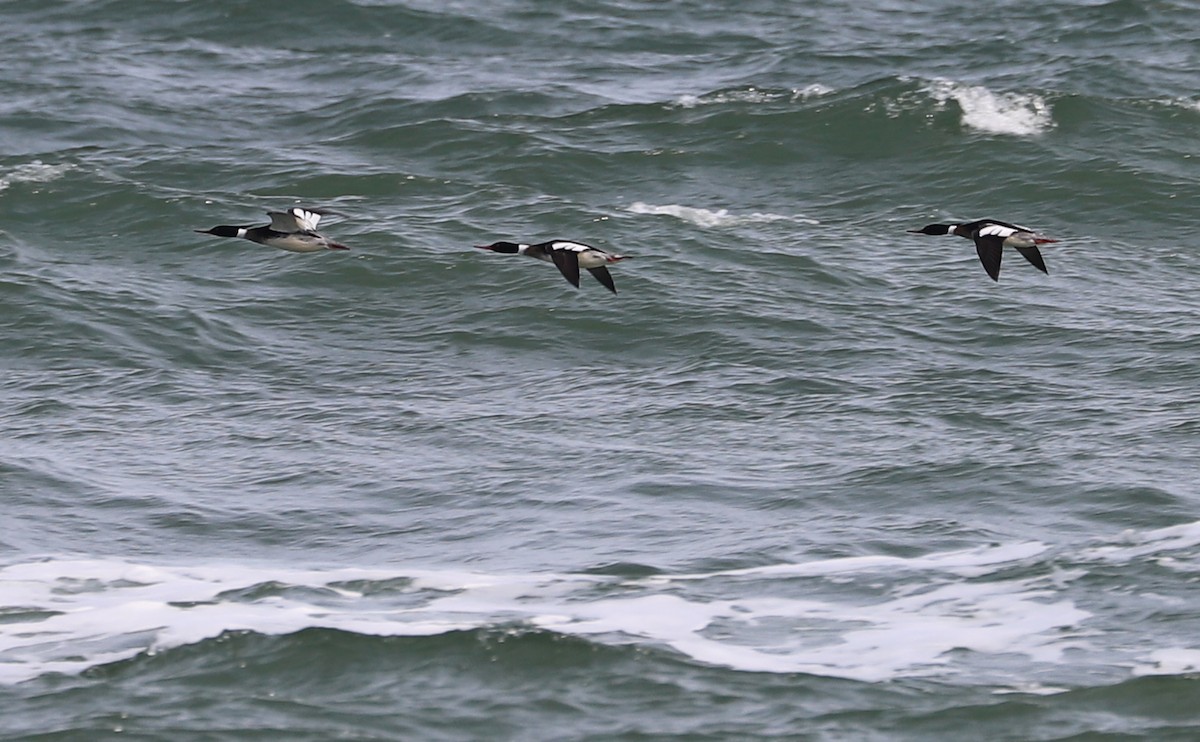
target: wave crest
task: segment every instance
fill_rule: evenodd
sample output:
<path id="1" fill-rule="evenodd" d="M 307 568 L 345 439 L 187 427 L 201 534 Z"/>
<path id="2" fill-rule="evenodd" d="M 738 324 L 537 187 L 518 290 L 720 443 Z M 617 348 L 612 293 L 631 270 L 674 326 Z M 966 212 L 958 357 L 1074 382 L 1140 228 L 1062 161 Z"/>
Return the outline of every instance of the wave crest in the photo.
<path id="1" fill-rule="evenodd" d="M 629 205 L 627 209 L 630 213 L 646 215 L 662 215 L 671 216 L 704 228 L 727 227 L 745 224 L 766 223 L 784 221 L 808 224 L 819 224 L 817 220 L 801 216 L 756 212 L 745 214 L 731 214 L 728 209 L 708 209 L 674 204 L 662 205 L 654 205 L 638 201 Z"/>
<path id="2" fill-rule="evenodd" d="M 834 93 L 834 88 L 820 83 L 814 83 L 801 88 L 795 88 L 783 90 L 775 89 L 765 89 L 753 86 L 737 89 L 716 91 L 701 95 L 684 94 L 675 100 L 673 105 L 682 108 L 693 108 L 703 105 L 715 105 L 735 103 L 744 103 L 755 104 L 777 102 L 793 102 Z"/>
<path id="3" fill-rule="evenodd" d="M 1051 108 L 1042 96 L 1034 94 L 1008 93 L 996 93 L 983 86 L 973 86 L 946 80 L 938 80 L 931 85 L 929 92 L 941 107 L 953 100 L 962 111 L 962 124 L 969 128 L 988 133 L 1018 136 L 1033 136 L 1044 132 L 1054 127 Z"/>

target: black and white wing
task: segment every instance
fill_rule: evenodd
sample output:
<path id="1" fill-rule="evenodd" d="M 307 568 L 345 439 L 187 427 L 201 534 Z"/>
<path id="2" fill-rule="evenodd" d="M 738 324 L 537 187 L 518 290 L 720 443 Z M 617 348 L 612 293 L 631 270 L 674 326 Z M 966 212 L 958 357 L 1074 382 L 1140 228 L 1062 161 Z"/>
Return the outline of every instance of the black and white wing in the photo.
<path id="1" fill-rule="evenodd" d="M 267 212 L 272 221 L 271 228 L 281 232 L 315 232 L 323 215 L 341 215 L 341 213 L 327 210 L 309 209 L 298 207 L 292 207 L 283 212 L 271 211 Z"/>
<path id="2" fill-rule="evenodd" d="M 562 274 L 571 284 L 578 288 L 580 279 L 580 273 L 579 256 L 584 253 L 597 249 L 587 244 L 564 240 L 558 240 L 547 243 L 545 249 Z"/>
<path id="3" fill-rule="evenodd" d="M 977 249 L 981 249 L 979 245 L 980 239 L 997 240 L 998 250 L 1007 241 L 1011 239 L 1009 243 L 1029 262 L 1044 273 L 1049 274 L 1035 241 L 1041 237 L 1031 229 L 1023 226 L 998 222 L 993 222 L 985 225 L 978 230 L 976 238 Z M 995 263 L 997 273 L 999 269 L 999 256 Z M 984 261 L 986 269 L 989 262 Z"/>
<path id="4" fill-rule="evenodd" d="M 547 248 L 551 251 L 560 251 L 573 253 L 577 255 L 589 251 L 594 251 L 598 249 L 586 244 L 564 240 L 557 240 L 549 243 Z"/>
<path id="5" fill-rule="evenodd" d="M 1001 241 L 1006 239 L 1019 232 L 1030 231 L 1025 228 L 1001 222 L 986 222 L 978 228 L 976 235 L 987 237 L 999 237 Z"/>

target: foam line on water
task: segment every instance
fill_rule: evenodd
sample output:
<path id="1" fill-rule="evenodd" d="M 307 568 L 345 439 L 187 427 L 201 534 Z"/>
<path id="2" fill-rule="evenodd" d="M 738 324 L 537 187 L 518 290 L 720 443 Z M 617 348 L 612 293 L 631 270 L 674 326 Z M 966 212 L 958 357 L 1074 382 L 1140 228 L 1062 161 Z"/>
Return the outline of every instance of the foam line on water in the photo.
<path id="1" fill-rule="evenodd" d="M 808 224 L 818 224 L 817 220 L 797 215 L 786 215 L 757 212 L 742 214 L 730 213 L 728 209 L 709 209 L 675 204 L 655 205 L 639 201 L 630 204 L 627 208 L 628 212 L 641 215 L 666 215 L 705 228 L 719 228 L 750 224 L 777 222 L 788 222 Z"/>
<path id="2" fill-rule="evenodd" d="M 694 108 L 698 106 L 747 103 L 753 104 L 800 101 L 829 94 L 836 89 L 820 83 L 814 83 L 801 88 L 784 90 L 759 88 L 752 86 L 742 89 L 711 92 L 703 95 L 686 94 L 681 96 L 674 102 L 675 106 L 682 108 Z"/>
<path id="3" fill-rule="evenodd" d="M 155 565 L 111 559 L 50 558 L 0 567 L 0 683 L 16 683 L 50 672 L 76 673 L 96 665 L 200 642 L 232 630 L 284 635 L 309 628 L 329 628 L 366 635 L 415 636 L 520 625 L 611 643 L 668 647 L 698 662 L 757 672 L 799 672 L 869 681 L 970 672 L 971 656 L 1024 657 L 1023 663 L 1061 664 L 1068 649 L 1109 658 L 1102 661 L 1137 674 L 1189 672 L 1200 662 L 1192 655 L 1117 631 L 1107 648 L 1090 611 L 1077 605 L 1072 586 L 1088 573 L 1087 562 L 1105 565 L 1145 559 L 1169 560 L 1200 545 L 1200 522 L 1121 536 L 1064 553 L 1033 541 L 919 555 L 914 557 L 866 556 L 642 578 L 560 573 L 494 574 L 457 570 L 385 568 L 297 569 L 267 565 Z M 1049 566 L 1060 560 L 1073 562 L 1070 569 Z M 1019 663 L 1013 681 L 1026 670 Z"/>

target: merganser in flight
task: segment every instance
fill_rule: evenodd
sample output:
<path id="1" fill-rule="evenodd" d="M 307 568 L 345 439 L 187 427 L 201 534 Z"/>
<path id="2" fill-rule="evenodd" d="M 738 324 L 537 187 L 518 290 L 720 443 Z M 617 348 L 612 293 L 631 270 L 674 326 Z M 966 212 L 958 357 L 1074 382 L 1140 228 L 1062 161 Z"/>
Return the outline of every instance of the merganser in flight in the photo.
<path id="1" fill-rule="evenodd" d="M 518 254 L 554 263 L 569 283 L 578 288 L 580 281 L 580 267 L 587 269 L 597 280 L 615 294 L 617 293 L 613 279 L 606 266 L 631 257 L 613 253 L 581 243 L 564 240 L 554 240 L 536 244 L 515 243 L 504 241 L 496 242 L 490 245 L 475 245 L 476 248 L 506 254 Z"/>
<path id="2" fill-rule="evenodd" d="M 1049 273 L 1036 245 L 1057 242 L 1059 240 L 1046 237 L 1026 227 L 990 219 L 985 219 L 963 224 L 930 224 L 918 230 L 908 230 L 908 232 L 932 235 L 954 234 L 974 241 L 978 255 L 987 273 L 994 281 L 998 281 L 1003 247 L 1013 247 L 1032 264 L 1044 273 Z"/>
<path id="3" fill-rule="evenodd" d="M 272 211 L 266 212 L 271 218 L 270 226 L 217 226 L 209 230 L 193 230 L 199 233 L 223 237 L 242 238 L 288 251 L 302 253 L 314 252 L 326 249 L 337 250 L 349 250 L 347 246 L 335 242 L 316 232 L 316 228 L 323 215 L 345 216 L 335 211 L 293 207 L 284 212 Z"/>

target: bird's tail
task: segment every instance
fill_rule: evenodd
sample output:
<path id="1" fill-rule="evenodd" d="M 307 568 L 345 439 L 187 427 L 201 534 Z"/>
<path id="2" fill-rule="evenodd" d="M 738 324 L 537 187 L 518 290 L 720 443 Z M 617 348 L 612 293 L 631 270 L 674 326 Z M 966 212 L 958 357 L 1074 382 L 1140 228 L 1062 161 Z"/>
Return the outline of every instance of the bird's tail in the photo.
<path id="1" fill-rule="evenodd" d="M 339 243 L 333 242 L 329 242 L 326 249 L 339 250 L 349 250 L 349 247 Z"/>

